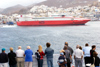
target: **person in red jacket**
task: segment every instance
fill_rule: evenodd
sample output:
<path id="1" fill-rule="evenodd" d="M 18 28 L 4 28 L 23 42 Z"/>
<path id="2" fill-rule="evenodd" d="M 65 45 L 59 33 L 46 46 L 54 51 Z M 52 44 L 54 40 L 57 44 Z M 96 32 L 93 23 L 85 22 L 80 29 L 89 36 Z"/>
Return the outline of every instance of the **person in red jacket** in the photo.
<path id="1" fill-rule="evenodd" d="M 45 54 L 42 49 L 42 46 L 40 45 L 39 44 L 38 49 L 40 55 L 39 64 L 40 62 L 40 67 L 43 67 L 43 56 L 45 56 Z"/>

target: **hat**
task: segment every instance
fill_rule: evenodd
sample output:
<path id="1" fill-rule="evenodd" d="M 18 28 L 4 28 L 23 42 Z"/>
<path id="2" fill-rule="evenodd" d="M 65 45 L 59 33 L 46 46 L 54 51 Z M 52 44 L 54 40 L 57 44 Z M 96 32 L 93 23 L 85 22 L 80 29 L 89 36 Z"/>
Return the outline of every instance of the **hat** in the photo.
<path id="1" fill-rule="evenodd" d="M 7 49 L 3 48 L 2 47 L 2 51 L 5 51 Z"/>
<path id="2" fill-rule="evenodd" d="M 60 53 L 60 55 L 64 55 L 64 53 Z"/>

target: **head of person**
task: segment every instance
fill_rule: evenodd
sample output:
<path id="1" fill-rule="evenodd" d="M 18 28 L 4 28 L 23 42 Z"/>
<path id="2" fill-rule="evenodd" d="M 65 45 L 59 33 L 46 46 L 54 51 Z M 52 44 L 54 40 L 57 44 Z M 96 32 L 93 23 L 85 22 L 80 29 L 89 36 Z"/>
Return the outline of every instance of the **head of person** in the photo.
<path id="1" fill-rule="evenodd" d="M 50 47 L 51 45 L 48 41 L 46 44 L 47 47 Z"/>
<path id="2" fill-rule="evenodd" d="M 30 46 L 27 46 L 27 49 L 30 49 Z"/>
<path id="3" fill-rule="evenodd" d="M 60 56 L 63 56 L 64 54 L 65 53 L 60 53 Z"/>
<path id="4" fill-rule="evenodd" d="M 10 51 L 13 51 L 13 49 L 14 48 L 10 47 Z"/>
<path id="5" fill-rule="evenodd" d="M 4 54 L 6 49 L 4 47 L 3 49 L 2 47 L 2 51 Z"/>
<path id="6" fill-rule="evenodd" d="M 96 48 L 96 46 L 94 44 L 92 47 L 92 50 L 95 50 Z"/>
<path id="7" fill-rule="evenodd" d="M 82 50 L 82 48 L 83 47 L 79 46 L 79 49 Z"/>
<path id="8" fill-rule="evenodd" d="M 18 49 L 21 49 L 21 46 L 18 46 Z"/>
<path id="9" fill-rule="evenodd" d="M 65 46 L 68 46 L 68 42 L 65 42 Z"/>
<path id="10" fill-rule="evenodd" d="M 64 50 L 67 50 L 67 46 L 64 46 Z"/>
<path id="11" fill-rule="evenodd" d="M 36 51 L 39 52 L 39 50 Z"/>
<path id="12" fill-rule="evenodd" d="M 60 53 L 64 53 L 66 51 L 62 50 L 61 49 Z"/>
<path id="13" fill-rule="evenodd" d="M 97 57 L 98 54 L 95 52 L 93 52 L 93 57 Z"/>
<path id="14" fill-rule="evenodd" d="M 79 47 L 79 45 L 77 45 L 76 48 L 77 50 Z"/>
<path id="15" fill-rule="evenodd" d="M 38 51 L 40 52 L 44 51 L 42 49 L 42 46 L 40 44 L 38 47 Z"/>
<path id="16" fill-rule="evenodd" d="M 89 46 L 87 42 L 85 45 L 86 47 Z"/>

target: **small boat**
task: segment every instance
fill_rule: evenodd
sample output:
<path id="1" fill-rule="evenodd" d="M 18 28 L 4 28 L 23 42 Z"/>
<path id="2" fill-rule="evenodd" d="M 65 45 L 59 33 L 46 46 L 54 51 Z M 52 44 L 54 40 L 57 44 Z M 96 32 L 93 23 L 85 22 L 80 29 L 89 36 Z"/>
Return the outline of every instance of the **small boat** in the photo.
<path id="1" fill-rule="evenodd" d="M 14 25 L 14 22 L 10 21 L 6 23 L 9 25 Z"/>

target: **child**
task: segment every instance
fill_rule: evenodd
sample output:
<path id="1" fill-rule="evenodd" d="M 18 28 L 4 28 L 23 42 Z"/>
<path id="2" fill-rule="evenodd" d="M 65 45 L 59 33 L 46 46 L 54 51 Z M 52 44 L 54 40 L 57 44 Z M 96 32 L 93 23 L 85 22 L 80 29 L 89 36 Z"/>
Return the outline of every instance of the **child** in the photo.
<path id="1" fill-rule="evenodd" d="M 38 67 L 40 67 L 40 60 L 39 62 L 40 58 L 39 50 L 38 49 L 36 53 L 35 51 L 35 56 L 38 62 Z"/>
<path id="2" fill-rule="evenodd" d="M 65 57 L 64 58 L 64 53 L 60 53 L 60 55 L 58 59 L 58 61 L 59 67 L 66 67 L 66 62 L 67 64 Z"/>

